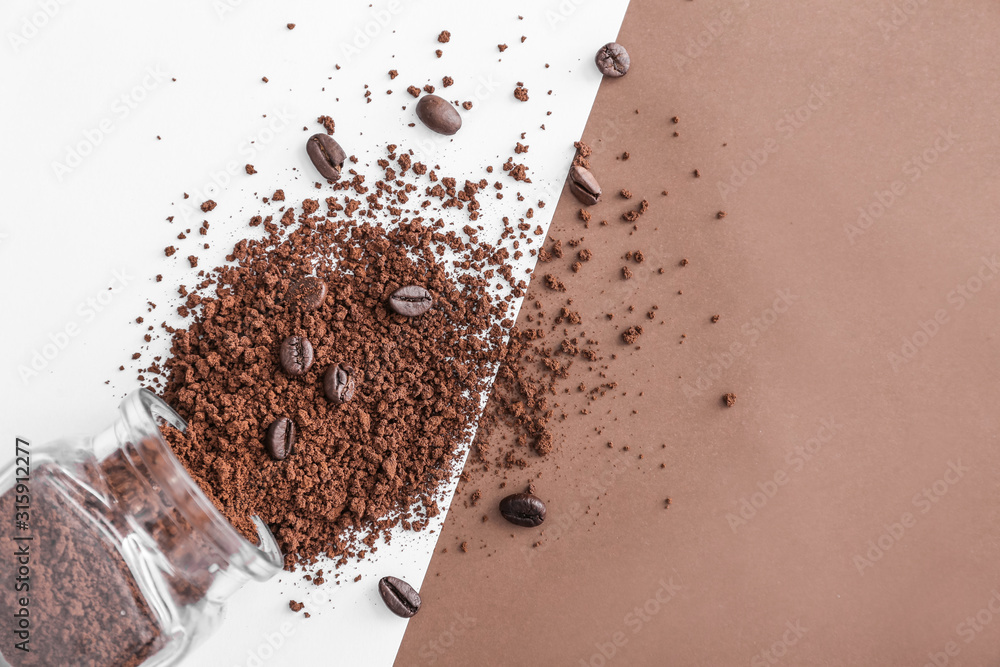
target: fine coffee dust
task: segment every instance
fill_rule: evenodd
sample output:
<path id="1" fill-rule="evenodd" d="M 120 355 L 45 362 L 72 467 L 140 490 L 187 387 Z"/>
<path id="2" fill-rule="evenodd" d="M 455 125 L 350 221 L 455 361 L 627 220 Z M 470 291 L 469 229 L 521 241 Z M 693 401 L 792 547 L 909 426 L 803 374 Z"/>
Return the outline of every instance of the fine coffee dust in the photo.
<path id="1" fill-rule="evenodd" d="M 508 249 L 477 240 L 480 230 L 466 225 L 465 240 L 432 216 L 433 207 L 464 209 L 473 222 L 480 215 L 475 193 L 487 185 L 442 178 L 390 145 L 389 160 L 378 161 L 385 175 L 371 191 L 357 172 L 332 187 L 347 194 L 327 198 L 325 213 L 316 200 L 305 200 L 300 213 L 282 207 L 281 221 L 255 216 L 249 224 L 264 227 L 264 238 L 238 241 L 227 265 L 205 273 L 199 286 L 181 289 L 187 300 L 178 310 L 194 320 L 182 329 L 166 327 L 172 338 L 169 358 L 148 368 L 146 380 L 161 388 L 163 396 L 188 422 L 186 437 L 168 436 L 178 457 L 227 518 L 249 539 L 256 535 L 249 518 L 257 514 L 270 526 L 286 555 L 286 569 L 310 563 L 324 553 L 342 563 L 352 556 L 363 558 L 396 525 L 419 530 L 439 511 L 434 497 L 442 482 L 452 474 L 459 444 L 469 438 L 481 406 L 481 398 L 503 353 L 510 303 L 526 285 L 512 275 Z M 279 344 L 291 334 L 309 339 L 314 349 L 315 363 L 302 377 L 289 377 L 279 366 Z M 396 289 L 415 284 L 430 290 L 436 305 L 424 315 L 409 318 L 390 312 L 385 302 Z M 323 393 L 322 374 L 337 362 L 352 365 L 358 378 L 354 399 L 334 406 Z M 275 462 L 262 444 L 268 426 L 281 416 L 294 420 L 299 434 L 293 455 Z M 328 284 L 328 296 L 318 309 L 304 312 L 286 298 L 295 281 L 311 274 Z M 402 179 L 404 175 L 432 181 L 423 188 Z M 508 223 L 498 242 L 517 235 Z M 455 277 L 445 267 L 449 256 Z"/>

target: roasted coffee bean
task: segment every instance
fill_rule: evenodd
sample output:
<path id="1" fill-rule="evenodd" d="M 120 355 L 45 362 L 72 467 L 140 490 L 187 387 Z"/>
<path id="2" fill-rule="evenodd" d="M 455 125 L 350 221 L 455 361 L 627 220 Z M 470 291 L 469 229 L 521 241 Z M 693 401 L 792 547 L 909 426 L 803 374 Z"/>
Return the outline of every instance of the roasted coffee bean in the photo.
<path id="1" fill-rule="evenodd" d="M 388 576 L 381 579 L 378 586 L 379 592 L 386 606 L 396 615 L 405 618 L 410 618 L 418 612 L 421 605 L 420 595 L 406 582 L 395 577 Z"/>
<path id="2" fill-rule="evenodd" d="M 321 175 L 328 180 L 339 180 L 342 168 L 347 157 L 345 152 L 339 144 L 329 135 L 321 133 L 311 136 L 307 142 L 307 152 L 312 162 Z"/>
<path id="3" fill-rule="evenodd" d="M 284 371 L 290 376 L 300 376 L 305 374 L 312 365 L 314 358 L 313 348 L 309 340 L 300 336 L 289 336 L 282 343 L 280 349 L 280 364 Z"/>
<path id="4" fill-rule="evenodd" d="M 323 305 L 327 292 L 327 286 L 325 282 L 318 278 L 310 276 L 306 276 L 295 282 L 289 290 L 288 297 L 288 301 L 307 311 L 316 309 Z"/>
<path id="5" fill-rule="evenodd" d="M 415 317 L 425 313 L 433 306 L 433 298 L 429 291 L 420 286 L 412 285 L 399 288 L 393 292 L 388 301 L 390 307 L 394 312 L 407 317 Z"/>
<path id="6" fill-rule="evenodd" d="M 546 513 L 546 507 L 540 498 L 528 493 L 520 493 L 508 496 L 501 501 L 499 508 L 502 515 L 506 520 L 516 525 L 527 527 L 534 527 L 543 523 Z"/>
<path id="7" fill-rule="evenodd" d="M 624 47 L 619 44 L 613 42 L 605 45 L 598 51 L 595 60 L 598 68 L 603 75 L 615 78 L 622 77 L 628 72 L 630 65 L 630 56 Z"/>
<path id="8" fill-rule="evenodd" d="M 330 401 L 336 404 L 341 404 L 351 400 L 355 391 L 355 386 L 354 371 L 352 367 L 346 364 L 335 364 L 328 369 L 324 376 L 324 390 L 327 397 Z"/>
<path id="9" fill-rule="evenodd" d="M 600 201 L 602 190 L 597 180 L 589 170 L 579 165 L 572 165 L 569 176 L 569 188 L 573 195 L 583 204 L 587 206 L 594 205 Z"/>
<path id="10" fill-rule="evenodd" d="M 416 112 L 419 119 L 431 130 L 446 135 L 453 135 L 461 128 L 462 120 L 460 115 L 453 105 L 441 97 L 434 95 L 426 95 L 417 102 Z"/>
<path id="11" fill-rule="evenodd" d="M 265 446 L 269 454 L 276 460 L 282 460 L 291 455 L 297 438 L 297 433 L 295 423 L 290 419 L 283 417 L 274 421 L 268 429 L 265 439 Z"/>

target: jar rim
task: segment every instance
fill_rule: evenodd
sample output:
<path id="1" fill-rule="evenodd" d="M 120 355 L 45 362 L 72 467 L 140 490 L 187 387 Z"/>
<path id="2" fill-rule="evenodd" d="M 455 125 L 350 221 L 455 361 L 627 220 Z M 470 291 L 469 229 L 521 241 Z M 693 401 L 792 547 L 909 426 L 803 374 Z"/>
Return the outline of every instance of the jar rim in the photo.
<path id="1" fill-rule="evenodd" d="M 185 514 L 197 514 L 185 517 L 202 532 L 228 559 L 230 563 L 258 581 L 267 581 L 283 567 L 283 557 L 276 540 L 266 524 L 256 515 L 251 518 L 258 532 L 259 545 L 254 545 L 236 530 L 200 488 L 174 453 L 160 430 L 160 422 L 165 423 L 184 433 L 187 428 L 186 421 L 163 400 L 147 389 L 138 389 L 128 394 L 119 406 L 127 436 L 122 442 L 131 442 L 158 484 L 179 500 L 178 507 Z"/>

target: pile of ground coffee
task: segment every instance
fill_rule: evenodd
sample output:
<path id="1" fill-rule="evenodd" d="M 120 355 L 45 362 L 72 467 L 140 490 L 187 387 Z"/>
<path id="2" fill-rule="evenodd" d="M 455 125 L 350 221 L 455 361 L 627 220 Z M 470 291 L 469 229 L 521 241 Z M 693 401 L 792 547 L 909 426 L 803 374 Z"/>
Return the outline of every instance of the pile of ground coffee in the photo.
<path id="1" fill-rule="evenodd" d="M 286 556 L 286 568 L 313 562 L 323 552 L 341 562 L 349 556 L 363 557 L 396 524 L 419 530 L 438 510 L 434 494 L 452 472 L 459 445 L 469 438 L 496 365 L 504 353 L 510 303 L 526 287 L 506 263 L 509 251 L 498 243 L 517 234 L 508 223 L 496 245 L 479 240 L 480 230 L 467 225 L 463 235 L 444 230 L 444 221 L 433 217 L 435 208 L 465 209 L 471 222 L 479 218 L 478 192 L 489 184 L 443 178 L 392 145 L 387 159 L 378 161 L 384 177 L 371 190 L 353 168 L 332 188 L 343 195 L 327 197 L 325 212 L 317 200 L 304 200 L 300 211 L 282 205 L 279 218 L 254 216 L 249 225 L 264 227 L 264 237 L 238 241 L 227 265 L 203 273 L 198 286 L 179 288 L 186 301 L 178 310 L 194 320 L 181 330 L 164 325 L 172 338 L 170 357 L 147 368 L 143 375 L 188 422 L 186 438 L 170 437 L 175 453 L 226 517 L 249 538 L 256 535 L 249 518 L 257 514 L 271 527 Z M 391 312 L 386 303 L 391 293 L 405 285 L 420 285 L 432 293 L 435 307 L 423 315 L 408 318 Z M 280 343 L 290 336 L 301 336 L 311 342 L 315 358 L 308 371 L 293 378 L 279 364 Z M 353 399 L 337 405 L 324 396 L 323 373 L 336 363 L 353 366 L 357 387 Z M 292 419 L 298 432 L 292 455 L 274 461 L 263 444 L 268 426 L 279 418 Z M 308 275 L 326 283 L 327 294 L 315 311 L 299 308 L 288 297 L 293 284 Z"/>

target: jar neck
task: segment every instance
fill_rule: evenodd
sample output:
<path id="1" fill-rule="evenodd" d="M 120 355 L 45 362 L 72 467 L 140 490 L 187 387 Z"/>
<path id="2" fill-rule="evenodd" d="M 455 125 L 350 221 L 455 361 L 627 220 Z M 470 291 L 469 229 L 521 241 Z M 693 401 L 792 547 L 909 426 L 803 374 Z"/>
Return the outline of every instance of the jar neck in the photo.
<path id="1" fill-rule="evenodd" d="M 252 517 L 258 532 L 259 545 L 251 544 L 224 518 L 183 467 L 164 438 L 159 426 L 166 425 L 183 432 L 187 428 L 184 420 L 163 401 L 147 390 L 131 392 L 121 403 L 119 420 L 94 439 L 94 449 L 110 491 L 134 532 L 139 533 L 166 561 L 177 576 L 181 596 L 206 597 L 219 601 L 230 595 L 249 579 L 265 581 L 281 570 L 283 561 L 280 549 L 270 531 L 258 517 Z"/>

